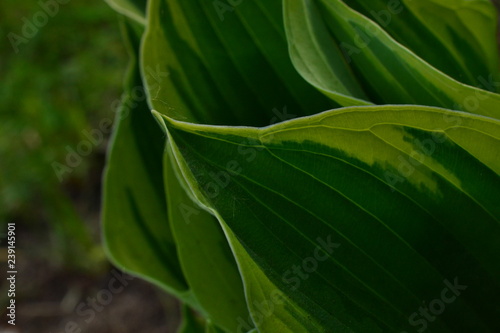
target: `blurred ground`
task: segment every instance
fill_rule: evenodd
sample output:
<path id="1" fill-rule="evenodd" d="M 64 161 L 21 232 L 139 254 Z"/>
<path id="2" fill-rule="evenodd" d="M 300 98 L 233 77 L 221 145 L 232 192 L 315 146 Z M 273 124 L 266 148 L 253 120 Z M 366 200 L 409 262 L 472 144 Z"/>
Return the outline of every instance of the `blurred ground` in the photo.
<path id="1" fill-rule="evenodd" d="M 17 283 L 20 291 L 20 297 L 16 297 L 20 304 L 17 310 L 17 332 L 49 332 L 53 333 L 72 332 L 67 325 L 73 325 L 77 327 L 74 332 L 88 333 L 95 332 L 118 333 L 147 332 L 156 333 L 175 332 L 180 315 L 177 303 L 173 298 L 163 295 L 151 285 L 137 278 L 130 281 L 122 289 L 119 283 L 114 283 L 123 290 L 107 299 L 103 295 L 103 291 L 109 291 L 109 281 L 114 278 L 115 274 L 120 275 L 116 269 L 109 269 L 107 273 L 89 275 L 85 273 L 51 269 L 44 260 L 21 257 Z M 93 300 L 100 300 L 101 304 L 110 303 L 102 306 L 97 302 L 93 304 Z"/>
<path id="2" fill-rule="evenodd" d="M 107 143 L 107 137 L 93 146 L 90 153 L 60 179 L 54 170 L 53 162 L 63 163 L 69 150 L 75 149 L 85 136 L 85 132 L 97 128 L 103 119 L 113 119 L 112 104 L 121 97 L 122 79 L 126 69 L 127 57 L 122 42 L 116 15 L 103 0 L 71 1 L 52 8 L 53 15 L 42 15 L 46 1 L 1 0 L 0 6 L 0 234 L 5 233 L 7 223 L 16 222 L 17 287 L 16 292 L 17 318 L 14 332 L 72 332 L 65 327 L 72 320 L 78 325 L 73 331 L 104 333 L 113 332 L 174 332 L 178 324 L 179 311 L 177 302 L 144 281 L 135 278 L 102 309 L 95 310 L 95 318 L 75 312 L 82 301 L 88 311 L 87 299 L 97 297 L 107 286 L 115 271 L 104 257 L 101 245 L 99 226 L 101 179 Z M 6 332 L 7 285 L 5 279 L 7 253 L 5 235 L 0 235 L 0 316 L 0 333 Z"/>

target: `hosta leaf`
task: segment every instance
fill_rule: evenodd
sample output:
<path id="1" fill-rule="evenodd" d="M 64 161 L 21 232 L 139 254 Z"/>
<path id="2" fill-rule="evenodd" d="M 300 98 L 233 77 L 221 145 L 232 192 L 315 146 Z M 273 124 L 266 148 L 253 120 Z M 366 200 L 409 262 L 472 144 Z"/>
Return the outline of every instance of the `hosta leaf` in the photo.
<path id="1" fill-rule="evenodd" d="M 298 72 L 310 83 L 333 100 L 344 106 L 369 105 L 368 99 L 348 64 L 345 60 L 341 51 L 335 44 L 314 3 L 310 1 L 284 1 L 285 23 L 291 59 Z"/>
<path id="2" fill-rule="evenodd" d="M 295 63 L 304 62 L 312 72 L 305 72 L 303 66 L 298 66 L 297 70 L 305 77 L 317 77 L 313 83 L 318 90 L 333 92 L 334 88 L 325 77 L 325 69 L 320 67 L 312 67 L 308 64 L 317 63 L 317 58 L 336 57 L 325 64 L 330 67 L 330 72 L 340 80 L 345 69 L 339 70 L 339 64 L 346 60 L 369 101 L 378 104 L 413 104 L 444 107 L 451 109 L 462 110 L 495 118 L 500 118 L 500 95 L 462 84 L 432 67 L 408 49 L 397 42 L 378 25 L 357 12 L 339 0 L 302 0 L 304 11 L 291 11 L 298 5 L 293 1 L 285 0 L 285 9 L 286 23 L 290 45 L 301 48 L 300 40 L 306 40 L 308 33 L 313 40 L 325 35 L 324 26 L 317 24 L 315 30 L 303 29 L 302 34 L 293 34 L 292 29 L 299 30 L 307 19 L 300 15 L 313 17 L 307 20 L 320 20 L 318 13 L 323 13 L 324 21 L 329 28 L 331 37 L 329 44 L 326 37 L 322 39 L 321 47 L 291 53 Z M 342 103 L 342 99 L 330 97 Z M 342 56 L 336 49 L 341 48 Z M 330 51 L 324 51 L 329 45 Z M 361 98 L 361 94 L 353 97 Z M 353 103 L 343 103 L 348 106 Z M 343 94 L 342 90 L 336 93 Z M 492 82 L 492 87 L 497 84 Z M 486 78 L 491 81 L 492 77 Z"/>
<path id="3" fill-rule="evenodd" d="M 217 222 L 211 215 L 200 209 L 187 195 L 175 176 L 172 165 L 166 154 L 163 162 L 163 134 L 149 111 L 144 95 L 141 80 L 133 57 L 127 88 L 127 95 L 117 119 L 118 123 L 112 142 L 112 148 L 108 162 L 105 180 L 103 226 L 105 243 L 110 257 L 119 267 L 156 283 L 223 327 L 231 330 L 236 324 L 236 317 L 248 315 L 240 276 L 224 235 Z M 131 25 L 127 25 L 126 35 L 130 38 L 131 48 L 137 50 L 139 39 Z M 163 177 L 168 184 L 166 196 L 161 184 Z"/>
<path id="4" fill-rule="evenodd" d="M 184 279 L 177 256 L 175 243 L 168 222 L 165 195 L 162 182 L 162 163 L 164 147 L 164 135 L 152 117 L 146 102 L 137 64 L 133 51 L 138 47 L 139 40 L 130 24 L 126 24 L 125 37 L 127 35 L 132 58 L 126 85 L 126 94 L 116 120 L 105 172 L 103 202 L 103 235 L 105 247 L 108 255 L 116 265 L 145 279 L 156 283 L 172 293 L 178 294 L 188 289 Z"/>
<path id="5" fill-rule="evenodd" d="M 145 25 L 147 20 L 146 19 L 145 14 L 148 0 L 105 0 L 113 9 L 122 14 L 134 20 L 142 25 Z"/>
<path id="6" fill-rule="evenodd" d="M 167 0 L 152 0 L 149 7 L 149 22 L 142 50 L 142 70 L 148 89 L 150 101 L 154 109 L 176 119 L 209 124 L 255 125 L 266 125 L 284 120 L 288 117 L 307 115 L 333 107 L 332 102 L 314 90 L 295 72 L 288 56 L 285 34 L 283 30 L 281 0 L 271 0 L 242 1 L 235 7 L 229 5 L 221 6 L 222 1 L 195 0 L 191 1 Z M 287 111 L 284 115 L 281 110 L 286 107 Z"/>
<path id="7" fill-rule="evenodd" d="M 485 89 L 497 88 L 483 84 L 490 76 L 498 73 L 498 54 L 496 37 L 497 13 L 491 1 L 487 0 L 426 0 L 418 1 L 406 0 L 402 1 L 366 0 L 346 0 L 345 3 L 374 21 L 392 35 L 396 40 L 409 48 L 415 53 L 430 64 L 461 82 L 471 85 L 479 86 Z"/>
<path id="8" fill-rule="evenodd" d="M 201 209 L 187 194 L 181 184 L 182 177 L 175 171 L 177 164 L 172 162 L 171 153 L 166 153 L 164 164 L 165 180 L 169 211 L 169 219 L 176 243 L 180 262 L 186 280 L 204 315 L 216 324 L 231 332 L 237 331 L 237 317 L 247 317 L 248 313 L 241 279 L 235 261 L 223 232 L 216 219 L 207 212 Z"/>
<path id="9" fill-rule="evenodd" d="M 261 129 L 207 126 L 179 122 L 165 117 L 170 137 L 176 145 L 175 154 L 185 175 L 190 169 L 189 186 L 200 195 L 239 241 L 244 249 L 273 285 L 286 295 L 295 306 L 276 307 L 277 315 L 290 318 L 292 312 L 297 321 L 314 325 L 312 331 L 397 332 L 425 327 L 434 332 L 497 332 L 500 328 L 498 298 L 500 294 L 500 265 L 498 261 L 500 230 L 500 122 L 490 118 L 436 108 L 413 106 L 367 107 L 339 109 Z M 426 320 L 422 313 L 430 305 L 432 318 Z M 274 315 L 262 320 L 272 321 Z"/>

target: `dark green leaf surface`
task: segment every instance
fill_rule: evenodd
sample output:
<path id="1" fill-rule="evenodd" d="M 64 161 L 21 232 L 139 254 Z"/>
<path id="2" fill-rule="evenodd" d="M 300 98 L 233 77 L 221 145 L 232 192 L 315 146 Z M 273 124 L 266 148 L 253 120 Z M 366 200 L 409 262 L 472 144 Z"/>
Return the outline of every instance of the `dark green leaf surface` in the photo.
<path id="1" fill-rule="evenodd" d="M 281 0 L 242 1 L 237 7 L 227 6 L 232 10 L 222 11 L 216 4 L 222 2 L 199 0 L 188 1 L 168 0 L 154 0 L 150 2 L 148 26 L 142 50 L 142 69 L 152 107 L 159 112 L 176 119 L 198 123 L 264 126 L 294 117 L 311 114 L 337 106 L 306 83 L 294 70 L 289 58 L 283 24 Z M 161 76 L 150 74 L 153 72 L 166 73 Z M 287 113 L 281 112 L 286 107 Z"/>
<path id="2" fill-rule="evenodd" d="M 495 38 L 496 32 L 497 13 L 491 1 L 485 0 L 427 0 L 415 1 L 409 0 L 388 2 L 383 0 L 348 0 L 344 2 L 378 24 L 399 42 L 406 46 L 423 59 L 439 70 L 449 75 L 458 81 L 483 88 L 489 90 L 496 87 L 486 86 L 482 83 L 498 71 L 498 57 L 497 42 Z"/>
<path id="3" fill-rule="evenodd" d="M 337 47 L 324 22 L 316 5 L 311 1 L 284 1 L 285 23 L 291 58 L 297 71 L 311 84 L 333 100 L 344 106 L 369 105 L 369 100 L 344 57 L 341 50 Z"/>
<path id="4" fill-rule="evenodd" d="M 436 299 L 442 299 L 453 285 L 465 286 L 441 313 L 428 322 L 429 332 L 497 332 L 500 328 L 498 298 L 500 291 L 500 265 L 498 261 L 500 230 L 500 148 L 500 123 L 493 119 L 440 109 L 414 106 L 384 106 L 339 109 L 261 129 L 221 127 L 188 124 L 166 119 L 170 135 L 177 147 L 175 152 L 183 157 L 192 173 L 190 184 L 218 214 L 270 282 L 289 297 L 295 306 L 278 307 L 306 325 L 314 325 L 309 331 L 399 332 L 420 327 L 410 321 L 413 315 Z"/>
<path id="5" fill-rule="evenodd" d="M 313 318 L 307 315 L 307 312 L 302 309 L 289 297 L 284 293 L 274 284 L 270 280 L 266 275 L 263 270 L 252 258 L 241 244 L 233 233 L 228 229 L 227 233 L 238 261 L 242 276 L 244 278 L 247 301 L 252 317 L 253 318 L 240 318 L 238 329 L 243 332 L 250 329 L 252 321 L 257 325 L 260 332 L 314 332 L 321 331 L 321 325 Z M 343 332 L 341 329 L 337 332 Z"/>

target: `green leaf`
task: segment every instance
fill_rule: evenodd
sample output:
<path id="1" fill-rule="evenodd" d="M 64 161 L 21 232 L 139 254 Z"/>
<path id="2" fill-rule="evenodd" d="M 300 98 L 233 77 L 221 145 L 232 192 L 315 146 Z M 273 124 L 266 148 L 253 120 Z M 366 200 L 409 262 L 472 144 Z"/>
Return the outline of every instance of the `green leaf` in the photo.
<path id="1" fill-rule="evenodd" d="M 105 248 L 109 258 L 120 268 L 153 282 L 170 292 L 180 296 L 188 288 L 182 273 L 173 237 L 168 222 L 165 194 L 163 187 L 162 163 L 164 147 L 164 135 L 151 116 L 145 97 L 134 52 L 138 48 L 139 38 L 130 24 L 125 24 L 125 32 L 131 56 L 129 71 L 126 83 L 126 93 L 119 111 L 116 116 L 116 122 L 111 141 L 111 149 L 108 157 L 104 180 L 103 209 L 103 236 Z"/>
<path id="2" fill-rule="evenodd" d="M 215 325 L 209 320 L 205 320 L 195 314 L 194 311 L 187 306 L 183 304 L 182 316 L 183 318 L 182 323 L 177 332 L 178 333 L 223 333 L 225 332 Z"/>
<path id="3" fill-rule="evenodd" d="M 176 333 L 205 333 L 205 327 L 204 323 L 200 317 L 196 316 L 192 309 L 190 309 L 187 305 L 183 304 L 182 309 L 182 321 L 181 325 Z"/>
<path id="4" fill-rule="evenodd" d="M 205 333 L 224 333 L 224 331 L 220 329 L 220 328 L 216 326 L 211 322 L 209 321 L 205 329 Z M 232 332 L 231 330 L 230 332 Z"/>
<path id="5" fill-rule="evenodd" d="M 241 333 L 251 329 L 252 322 L 259 327 L 260 332 L 316 332 L 321 330 L 320 325 L 316 321 L 311 318 L 304 320 L 308 315 L 273 284 L 262 270 L 250 256 L 245 248 L 244 248 L 231 231 L 227 231 L 228 237 L 232 243 L 232 247 L 238 259 L 240 269 L 245 282 L 245 292 L 247 297 L 247 301 L 252 317 L 250 318 L 240 318 L 238 329 Z"/>
<path id="6" fill-rule="evenodd" d="M 199 207 L 188 195 L 183 187 L 180 183 L 183 179 L 171 154 L 169 145 L 167 154 L 165 154 L 164 173 L 169 211 L 169 220 L 176 241 L 178 254 L 183 272 L 191 291 L 199 304 L 204 315 L 216 324 L 231 332 L 236 331 L 239 317 L 248 317 L 248 311 L 246 305 L 241 278 L 232 253 L 222 230 L 217 220 L 207 212 Z"/>
<path id="7" fill-rule="evenodd" d="M 152 107 L 159 112 L 176 119 L 200 123 L 264 126 L 294 117 L 312 114 L 336 106 L 305 82 L 295 71 L 288 56 L 285 34 L 283 30 L 281 0 L 269 0 L 243 1 L 237 6 L 221 6 L 222 1 L 206 1 L 152 0 L 149 7 L 147 30 L 142 50 L 142 70 Z"/>
<path id="8" fill-rule="evenodd" d="M 422 320 L 433 332 L 497 332 L 500 328 L 497 296 L 500 292 L 500 265 L 498 261 L 500 230 L 500 122 L 490 118 L 436 108 L 413 106 L 367 107 L 338 109 L 261 129 L 196 125 L 165 118 L 171 139 L 176 145 L 174 152 L 184 175 L 190 170 L 189 186 L 231 231 L 251 258 L 273 285 L 289 298 L 295 306 L 275 307 L 276 315 L 264 317 L 258 328 L 263 327 L 277 315 L 316 327 L 310 331 L 396 332 L 415 330 L 415 320 L 423 318 L 419 307 L 433 307 L 432 320 Z M 227 180 L 216 187 L 210 184 L 214 177 Z M 245 276 L 245 289 L 250 290 Z M 264 295 L 273 290 L 263 290 Z"/>
<path id="9" fill-rule="evenodd" d="M 498 53 L 496 37 L 497 13 L 491 1 L 485 0 L 448 0 L 394 1 L 390 2 L 381 0 L 345 0 L 346 4 L 376 22 L 389 33 L 399 42 L 406 46 L 423 59 L 438 69 L 449 75 L 458 81 L 490 90 L 495 87 L 484 85 L 484 81 L 494 74 L 498 74 Z"/>
<path id="10" fill-rule="evenodd" d="M 146 25 L 146 14 L 147 0 L 105 0 L 108 4 L 108 5 L 121 14 L 124 15 L 142 25 Z"/>
<path id="11" fill-rule="evenodd" d="M 288 39 L 290 56 L 297 71 L 311 84 L 333 100 L 344 106 L 369 105 L 368 98 L 363 91 L 354 74 L 343 56 L 341 51 L 335 44 L 315 5 L 310 1 L 284 1 L 285 25 Z"/>
<path id="12" fill-rule="evenodd" d="M 296 68 L 305 78 L 312 77 L 318 78 L 314 81 L 307 79 L 320 90 L 331 93 L 346 94 L 342 90 L 336 91 L 325 75 L 325 65 L 337 80 L 345 80 L 342 73 L 346 71 L 343 61 L 347 62 L 364 92 L 369 98 L 368 102 L 379 104 L 412 104 L 434 106 L 466 111 L 495 118 L 500 118 L 500 95 L 469 86 L 456 81 L 429 65 L 408 49 L 397 42 L 378 25 L 352 9 L 343 2 L 336 0 L 300 0 L 303 4 L 304 11 L 291 11 L 298 5 L 293 1 L 285 0 L 286 16 L 289 44 L 299 48 L 305 48 L 309 51 L 292 52 L 291 56 L 297 58 L 300 54 L 301 60 L 312 72 L 305 72 L 303 65 Z M 321 20 L 318 11 L 323 13 L 323 19 L 330 31 L 330 43 L 322 25 L 318 23 L 313 30 L 305 28 L 304 22 Z M 305 45 L 301 45 L 299 41 L 309 39 L 321 41 L 321 48 L 310 49 Z M 312 64 L 318 63 L 318 58 L 329 58 L 324 66 L 313 67 Z M 301 34 L 294 34 L 293 31 L 303 29 Z M 329 96 L 339 102 L 343 100 Z M 338 53 L 337 48 L 341 48 L 342 54 Z M 362 96 L 358 94 L 353 96 L 358 98 Z M 331 51 L 324 51 L 328 46 Z M 343 104 L 348 105 L 353 104 L 349 102 Z M 315 4 L 321 5 L 316 9 Z"/>

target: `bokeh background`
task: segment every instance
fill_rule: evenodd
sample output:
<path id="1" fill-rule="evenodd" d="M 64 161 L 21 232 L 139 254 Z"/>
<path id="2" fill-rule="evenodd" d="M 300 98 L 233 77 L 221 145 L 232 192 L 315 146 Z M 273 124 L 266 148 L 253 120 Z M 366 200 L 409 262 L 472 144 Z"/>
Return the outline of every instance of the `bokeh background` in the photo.
<path id="1" fill-rule="evenodd" d="M 122 93 L 122 83 L 128 60 L 121 36 L 118 16 L 103 0 L 69 1 L 60 5 L 57 13 L 38 28 L 34 36 L 13 47 L 8 34 L 14 33 L 22 37 L 25 20 L 33 21 L 33 16 L 43 8 L 38 0 L 1 0 L 0 5 L 0 276 L 0 333 L 14 332 L 65 333 L 68 322 L 75 321 L 78 326 L 74 332 L 96 332 L 175 332 L 180 316 L 177 302 L 153 286 L 138 279 L 132 281 L 87 323 L 75 311 L 79 304 L 97 296 L 100 290 L 106 289 L 114 270 L 103 253 L 100 236 L 100 205 L 101 179 L 109 133 L 69 172 L 65 172 L 61 182 L 54 169 L 54 162 L 65 164 L 66 155 L 86 138 L 84 132 L 99 128 L 101 121 L 114 118 L 114 109 Z M 17 241 L 16 326 L 7 325 L 6 308 L 8 302 L 6 276 L 7 266 L 6 225 L 15 221 Z"/>
<path id="2" fill-rule="evenodd" d="M 87 323 L 75 312 L 78 305 L 106 289 L 114 270 L 103 253 L 100 236 L 100 204 L 101 180 L 109 134 L 60 181 L 53 167 L 54 161 L 63 164 L 67 154 L 86 138 L 84 132 L 98 128 L 101 120 L 114 118 L 113 109 L 122 92 L 122 82 L 127 63 L 127 55 L 122 42 L 117 15 L 103 0 L 69 1 L 60 7 L 58 12 L 25 43 L 19 44 L 17 53 L 9 40 L 9 32 L 21 36 L 25 18 L 31 21 L 34 14 L 42 9 L 38 0 L 0 0 L 0 279 L 0 333 L 55 333 L 68 332 L 66 325 L 73 320 L 79 325 L 74 332 L 114 333 L 141 332 L 174 332 L 179 323 L 180 314 L 179 303 L 153 286 L 138 279 L 133 280 Z M 16 327 L 6 325 L 7 286 L 5 282 L 7 253 L 4 233 L 8 222 L 16 222 L 17 250 Z"/>

